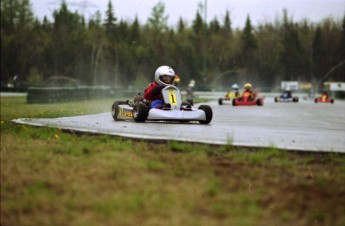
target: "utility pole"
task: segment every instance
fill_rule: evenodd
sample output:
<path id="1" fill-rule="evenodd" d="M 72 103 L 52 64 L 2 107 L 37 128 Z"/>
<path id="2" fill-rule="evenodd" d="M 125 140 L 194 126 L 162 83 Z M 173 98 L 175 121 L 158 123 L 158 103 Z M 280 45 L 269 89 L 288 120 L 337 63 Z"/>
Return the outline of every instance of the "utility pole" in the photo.
<path id="1" fill-rule="evenodd" d="M 206 79 L 207 65 L 207 0 L 205 0 L 204 7 L 204 34 L 203 51 L 203 74 L 204 74 L 203 78 L 204 80 Z"/>

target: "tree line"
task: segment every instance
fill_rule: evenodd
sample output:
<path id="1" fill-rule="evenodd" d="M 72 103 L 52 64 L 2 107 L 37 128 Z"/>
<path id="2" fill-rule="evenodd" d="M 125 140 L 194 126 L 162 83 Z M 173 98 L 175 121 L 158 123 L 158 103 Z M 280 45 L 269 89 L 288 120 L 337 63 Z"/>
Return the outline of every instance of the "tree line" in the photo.
<path id="1" fill-rule="evenodd" d="M 167 23 L 168 17 L 165 13 L 165 4 L 159 1 L 153 8 L 150 17 L 145 24 L 140 24 L 137 17 L 132 21 L 119 20 L 114 13 L 114 6 L 110 0 L 104 16 L 98 10 L 87 22 L 84 16 L 70 10 L 63 0 L 60 7 L 52 13 L 52 20 L 35 18 L 31 5 L 30 0 L 1 0 L 1 85 L 7 84 L 15 79 L 24 84 L 36 85 L 43 84 L 51 76 L 63 76 L 79 81 L 85 85 L 109 85 L 115 87 L 145 87 L 153 78 L 156 68 L 162 65 L 170 65 L 181 78 L 181 86 L 186 86 L 192 78 L 200 89 L 207 88 L 220 89 L 229 87 L 233 83 L 250 82 L 254 85 L 271 89 L 278 86 L 282 80 L 309 82 L 315 84 L 323 79 L 338 81 L 345 81 L 344 66 L 334 71 L 325 79 L 327 72 L 344 61 L 345 45 L 345 14 L 342 19 L 324 18 L 320 23 L 311 23 L 307 19 L 295 23 L 286 10 L 282 10 L 282 16 L 273 22 L 265 22 L 254 27 L 248 14 L 243 29 L 233 29 L 230 14 L 227 10 L 223 19 L 215 18 L 208 23 L 202 16 L 202 8 L 198 9 L 194 20 L 189 23 L 180 18 L 176 27 L 169 27 Z"/>

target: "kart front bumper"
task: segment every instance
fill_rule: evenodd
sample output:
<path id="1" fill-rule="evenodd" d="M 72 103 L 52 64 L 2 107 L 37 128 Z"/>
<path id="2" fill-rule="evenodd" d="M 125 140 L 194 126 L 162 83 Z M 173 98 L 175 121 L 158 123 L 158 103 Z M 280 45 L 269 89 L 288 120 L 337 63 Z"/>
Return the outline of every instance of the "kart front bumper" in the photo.
<path id="1" fill-rule="evenodd" d="M 206 115 L 204 111 L 202 110 L 183 111 L 179 110 L 168 110 L 154 109 L 150 109 L 147 119 L 150 120 L 157 120 L 176 121 L 185 121 L 202 120 L 206 120 Z"/>

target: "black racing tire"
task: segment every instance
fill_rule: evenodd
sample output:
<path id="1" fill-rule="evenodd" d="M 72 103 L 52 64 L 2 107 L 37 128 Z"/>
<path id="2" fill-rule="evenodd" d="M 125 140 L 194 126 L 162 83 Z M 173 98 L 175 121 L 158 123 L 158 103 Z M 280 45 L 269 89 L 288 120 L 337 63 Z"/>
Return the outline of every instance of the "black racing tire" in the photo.
<path id="1" fill-rule="evenodd" d="M 315 103 L 318 103 L 318 99 L 316 97 L 314 100 Z"/>
<path id="2" fill-rule="evenodd" d="M 118 119 L 119 109 L 119 105 L 127 104 L 126 101 L 115 101 L 112 106 L 111 111 L 112 116 L 115 121 L 116 121 L 120 120 Z"/>
<path id="3" fill-rule="evenodd" d="M 278 97 L 275 97 L 274 100 L 277 104 L 278 101 Z"/>
<path id="4" fill-rule="evenodd" d="M 330 100 L 331 104 L 334 104 L 334 99 L 332 99 Z"/>
<path id="5" fill-rule="evenodd" d="M 260 98 L 256 100 L 257 107 L 258 106 L 263 106 L 263 99 Z"/>
<path id="6" fill-rule="evenodd" d="M 147 107 L 144 103 L 139 103 L 135 105 L 134 105 L 132 113 L 133 117 L 133 118 L 135 121 L 136 122 L 145 122 L 148 116 L 148 111 L 149 111 Z"/>
<path id="7" fill-rule="evenodd" d="M 206 116 L 206 120 L 199 120 L 199 123 L 202 124 L 209 124 L 211 121 L 213 116 L 213 112 L 211 107 L 208 105 L 200 105 L 198 109 L 199 109 L 204 111 Z"/>
<path id="8" fill-rule="evenodd" d="M 223 104 L 223 99 L 221 98 L 218 99 L 218 104 L 221 105 Z"/>
<path id="9" fill-rule="evenodd" d="M 233 99 L 232 104 L 233 106 L 237 106 L 236 101 L 236 99 Z"/>

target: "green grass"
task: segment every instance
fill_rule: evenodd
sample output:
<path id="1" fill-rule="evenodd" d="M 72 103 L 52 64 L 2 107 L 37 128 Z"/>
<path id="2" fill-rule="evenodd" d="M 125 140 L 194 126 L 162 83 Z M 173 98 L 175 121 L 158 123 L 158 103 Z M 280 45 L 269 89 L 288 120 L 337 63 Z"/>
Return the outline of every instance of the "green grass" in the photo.
<path id="1" fill-rule="evenodd" d="M 57 129 L 14 124 L 11 120 L 17 118 L 46 117 L 58 117 L 109 112 L 113 100 L 107 99 L 56 104 L 26 104 L 25 97 L 1 97 L 1 225 L 70 225 L 74 226 L 121 225 L 249 225 L 345 225 L 345 156 L 340 154 L 301 153 L 289 152 L 272 147 L 268 149 L 240 147 L 233 146 L 231 137 L 228 145 L 217 146 L 176 142 L 158 143 L 132 140 L 111 136 L 67 133 Z"/>

